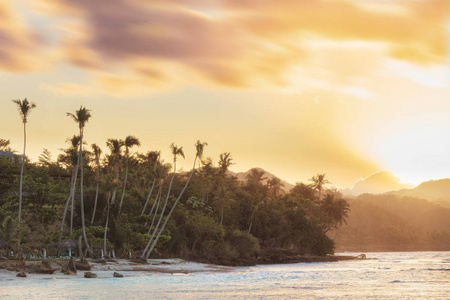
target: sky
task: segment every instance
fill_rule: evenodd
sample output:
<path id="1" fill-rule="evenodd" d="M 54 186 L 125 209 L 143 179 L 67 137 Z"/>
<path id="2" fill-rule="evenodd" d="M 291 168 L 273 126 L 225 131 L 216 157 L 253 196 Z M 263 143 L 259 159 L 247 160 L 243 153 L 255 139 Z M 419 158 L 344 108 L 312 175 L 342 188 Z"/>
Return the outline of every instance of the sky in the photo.
<path id="1" fill-rule="evenodd" d="M 178 162 L 181 168 L 190 170 L 194 157 L 194 143 L 199 139 L 208 143 L 205 152 L 216 164 L 220 153 L 231 152 L 234 164 L 230 170 L 245 171 L 253 167 L 260 167 L 291 183 L 306 182 L 315 174 L 322 173 L 337 187 L 351 187 L 354 182 L 382 170 L 389 170 L 403 182 L 417 184 L 430 179 L 450 178 L 450 0 L 309 0 L 287 1 L 257 0 L 111 0 L 107 1 L 31 0 L 0 1 L 0 138 L 11 140 L 11 147 L 21 153 L 23 145 L 23 127 L 13 99 L 28 99 L 38 106 L 30 113 L 27 125 L 27 155 L 35 162 L 45 147 L 56 160 L 61 148 L 69 147 L 65 140 L 78 133 L 78 127 L 66 114 L 84 106 L 91 110 L 92 117 L 85 129 L 85 141 L 99 144 L 107 153 L 105 142 L 109 138 L 123 139 L 130 134 L 138 137 L 142 145 L 133 151 L 161 150 L 164 161 L 171 162 L 169 145 L 173 142 L 184 149 L 187 158 Z"/>

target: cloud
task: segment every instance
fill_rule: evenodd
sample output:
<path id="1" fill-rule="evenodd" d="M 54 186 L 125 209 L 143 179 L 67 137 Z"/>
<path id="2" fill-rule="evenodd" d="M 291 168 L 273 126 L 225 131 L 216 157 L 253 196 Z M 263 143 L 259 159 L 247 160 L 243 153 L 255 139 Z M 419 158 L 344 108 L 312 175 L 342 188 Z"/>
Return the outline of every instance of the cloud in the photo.
<path id="1" fill-rule="evenodd" d="M 41 66 L 41 63 L 34 53 L 40 44 L 38 37 L 33 32 L 22 25 L 17 16 L 12 9 L 7 3 L 2 1 L 0 5 L 0 69 L 11 72 L 21 72 L 33 70 Z"/>
<path id="2" fill-rule="evenodd" d="M 448 0 L 414 1 L 365 2 L 357 0 L 309 0 L 284 2 L 268 0 L 243 0 L 209 1 L 179 0 L 146 2 L 133 0 L 90 1 L 46 0 L 53 9 L 51 13 L 70 18 L 70 26 L 63 39 L 63 48 L 68 59 L 74 64 L 82 68 L 107 71 L 119 77 L 130 71 L 135 76 L 156 76 L 158 80 L 173 84 L 182 82 L 191 84 L 206 81 L 229 87 L 275 86 L 283 88 L 293 84 L 289 76 L 293 68 L 309 63 L 311 69 L 329 68 L 317 64 L 313 59 L 316 55 L 315 50 L 310 44 L 316 40 L 331 41 L 327 46 L 329 51 L 338 50 L 341 58 L 346 56 L 350 63 L 348 70 L 372 63 L 367 58 L 363 64 L 351 63 L 352 57 L 364 57 L 365 53 L 346 48 L 344 55 L 339 43 L 359 43 L 378 44 L 384 46 L 383 55 L 415 64 L 444 64 L 447 55 L 445 46 Z M 356 86 L 350 93 L 368 96 L 360 87 Z M 144 69 L 137 64 L 140 60 L 145 64 L 154 63 L 154 67 Z M 340 68 L 334 77 L 341 77 L 344 68 Z M 343 86 L 354 85 L 350 82 L 337 82 Z M 170 64 L 169 72 L 165 67 Z"/>

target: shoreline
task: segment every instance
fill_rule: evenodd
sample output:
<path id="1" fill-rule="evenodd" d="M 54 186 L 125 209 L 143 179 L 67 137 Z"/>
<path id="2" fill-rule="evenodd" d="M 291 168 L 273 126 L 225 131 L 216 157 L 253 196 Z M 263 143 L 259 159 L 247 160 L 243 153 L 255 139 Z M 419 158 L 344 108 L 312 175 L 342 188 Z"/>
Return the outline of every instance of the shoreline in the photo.
<path id="1" fill-rule="evenodd" d="M 80 270 L 72 275 L 65 275 L 62 268 L 69 263 L 69 259 L 50 259 L 46 260 L 54 272 L 41 273 L 37 271 L 42 264 L 41 260 L 24 261 L 20 260 L 1 260 L 0 262 L 0 278 L 14 276 L 19 272 L 23 272 L 27 275 L 38 276 L 46 276 L 52 278 L 64 278 L 83 277 L 84 272 L 88 271 L 101 274 L 101 277 L 113 277 L 108 273 L 119 272 L 123 272 L 125 276 L 135 276 L 128 272 L 139 273 L 141 272 L 149 275 L 164 274 L 181 274 L 204 273 L 231 272 L 241 268 L 249 267 L 249 265 L 220 265 L 207 262 L 202 262 L 175 258 L 170 259 L 150 259 L 145 263 L 141 263 L 126 259 L 109 260 L 87 259 L 86 261 L 89 265 L 89 270 Z M 303 263 L 335 262 L 352 260 L 365 259 L 347 255 L 332 255 L 334 256 L 319 257 L 315 256 L 307 257 L 287 258 L 281 261 L 275 261 L 275 260 L 259 262 L 251 266 L 259 265 L 280 264 Z"/>

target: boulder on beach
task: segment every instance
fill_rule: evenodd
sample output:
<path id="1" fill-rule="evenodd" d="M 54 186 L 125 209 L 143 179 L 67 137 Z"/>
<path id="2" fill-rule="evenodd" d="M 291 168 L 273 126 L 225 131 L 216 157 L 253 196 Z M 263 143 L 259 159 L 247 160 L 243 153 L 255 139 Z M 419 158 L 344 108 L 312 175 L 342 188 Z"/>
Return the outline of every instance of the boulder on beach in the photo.
<path id="1" fill-rule="evenodd" d="M 116 272 L 114 272 L 113 275 L 113 277 L 122 278 L 123 276 L 123 274 Z"/>
<path id="2" fill-rule="evenodd" d="M 87 271 L 91 270 L 91 266 L 88 262 L 84 261 L 85 262 L 75 262 L 76 269 L 79 270 Z"/>
<path id="3" fill-rule="evenodd" d="M 26 273 L 23 271 L 19 272 L 16 276 L 17 277 L 27 277 Z"/>
<path id="4" fill-rule="evenodd" d="M 75 260 L 73 257 L 71 257 L 68 263 L 62 267 L 62 272 L 66 275 L 76 275 L 77 271 L 77 268 Z"/>
<path id="5" fill-rule="evenodd" d="M 51 274 L 55 273 L 55 269 L 52 267 L 48 261 L 44 259 L 41 263 L 37 263 L 32 265 L 30 268 L 30 273 L 41 274 Z"/>
<path id="6" fill-rule="evenodd" d="M 97 278 L 97 274 L 90 272 L 84 272 L 84 277 L 87 278 Z"/>

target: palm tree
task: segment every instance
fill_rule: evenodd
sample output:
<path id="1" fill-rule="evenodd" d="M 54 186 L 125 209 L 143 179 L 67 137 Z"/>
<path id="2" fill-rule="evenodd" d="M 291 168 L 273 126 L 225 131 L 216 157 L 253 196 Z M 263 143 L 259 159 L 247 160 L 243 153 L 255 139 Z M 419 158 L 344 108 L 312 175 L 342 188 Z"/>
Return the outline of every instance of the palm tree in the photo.
<path id="1" fill-rule="evenodd" d="M 28 120 L 28 116 L 32 109 L 36 108 L 36 104 L 31 102 L 31 104 L 26 98 L 23 100 L 12 100 L 12 102 L 16 104 L 18 107 L 19 112 L 21 116 L 24 130 L 24 145 L 22 159 L 19 188 L 19 201 L 18 222 L 18 226 L 20 226 L 21 220 L 22 197 L 23 181 L 23 176 L 25 160 L 26 140 L 26 124 Z M 20 240 L 19 243 L 20 245 Z"/>
<path id="2" fill-rule="evenodd" d="M 103 244 L 104 255 L 107 256 L 107 233 L 109 220 L 110 208 L 110 201 L 112 193 L 116 188 L 117 187 L 117 183 L 111 175 L 106 175 L 104 178 L 103 184 L 103 188 L 106 193 L 106 201 L 107 205 L 106 220 L 104 234 L 104 246 Z"/>
<path id="3" fill-rule="evenodd" d="M 114 171 L 114 178 L 115 182 L 118 182 L 119 176 L 119 170 L 121 155 L 121 149 L 123 145 L 124 147 L 124 143 L 122 140 L 114 139 L 108 139 L 106 143 L 107 147 L 109 148 L 111 152 L 110 159 L 112 160 Z M 112 195 L 111 200 L 111 205 L 113 205 L 115 201 L 116 192 L 116 188 L 115 188 Z"/>
<path id="4" fill-rule="evenodd" d="M 142 217 L 145 212 L 146 208 L 152 194 L 156 182 L 156 178 L 155 174 L 157 166 L 161 164 L 160 163 L 159 161 L 161 152 L 159 151 L 149 151 L 147 154 L 147 159 L 151 167 L 153 167 L 152 173 L 153 177 L 153 183 L 143 208 L 141 215 Z"/>
<path id="5" fill-rule="evenodd" d="M 194 159 L 194 164 L 188 179 L 185 184 L 183 189 L 174 203 L 158 233 L 150 247 L 150 249 L 147 249 L 152 241 L 153 235 L 150 239 L 141 257 L 143 259 L 147 259 L 153 250 L 157 243 L 159 238 L 172 214 L 177 204 L 181 198 L 189 183 L 192 177 L 195 170 L 196 159 L 203 157 L 204 147 L 208 145 L 206 142 L 202 143 L 199 139 L 195 145 L 196 149 L 196 155 Z M 154 234 L 158 229 L 158 224 L 155 229 Z M 173 153 L 177 153 L 174 150 Z M 174 154 L 175 158 L 177 156 Z M 162 212 L 161 216 L 164 213 Z"/>
<path id="6" fill-rule="evenodd" d="M 327 193 L 324 199 L 320 205 L 320 209 L 325 215 L 325 221 L 323 225 L 324 234 L 334 228 L 337 229 L 345 223 L 346 224 L 346 220 L 348 217 L 348 212 L 350 211 L 350 207 L 348 203 L 345 199 L 335 196 L 339 194 L 331 193 Z"/>
<path id="7" fill-rule="evenodd" d="M 284 185 L 281 180 L 281 179 L 277 177 L 273 177 L 273 178 L 268 180 L 267 183 L 269 195 L 272 197 L 275 197 L 284 192 L 285 191 L 281 188 L 285 186 Z"/>
<path id="8" fill-rule="evenodd" d="M 163 207 L 159 218 L 152 235 L 141 257 L 143 260 L 145 256 L 145 254 L 153 239 L 158 229 L 164 214 L 169 198 L 171 189 L 176 172 L 176 165 L 177 157 L 181 155 L 184 159 L 185 158 L 184 153 L 182 147 L 178 147 L 173 142 L 170 146 L 173 157 L 173 167 L 174 171 L 169 185 L 164 205 Z"/>
<path id="9" fill-rule="evenodd" d="M 64 225 L 69 204 L 71 199 L 71 209 L 70 232 L 71 236 L 73 229 L 73 221 L 74 199 L 78 170 L 79 161 L 78 148 L 80 141 L 80 136 L 73 135 L 75 136 L 71 137 L 73 138 L 66 140 L 71 142 L 71 147 L 65 150 L 63 150 L 65 154 L 59 155 L 58 160 L 68 166 L 72 166 L 72 175 L 71 179 L 69 195 L 64 208 L 63 214 L 60 231 L 59 242 L 61 242 L 63 231 Z"/>
<path id="10" fill-rule="evenodd" d="M 321 199 L 321 192 L 325 187 L 326 184 L 330 184 L 331 182 L 324 178 L 326 174 L 317 174 L 317 175 L 312 177 L 312 178 L 309 180 L 313 182 L 311 185 L 311 187 L 317 190 L 319 194 L 318 200 L 320 203 Z"/>
<path id="11" fill-rule="evenodd" d="M 227 172 L 229 167 L 234 163 L 230 162 L 232 161 L 231 154 L 230 152 L 226 152 L 219 155 L 219 168 L 221 172 L 225 173 Z"/>
<path id="12" fill-rule="evenodd" d="M 86 234 L 85 221 L 84 207 L 83 190 L 83 148 L 82 150 L 84 128 L 86 124 L 89 120 L 91 116 L 90 112 L 91 111 L 80 105 L 80 109 L 75 111 L 75 114 L 67 113 L 67 116 L 71 117 L 78 124 L 80 132 L 80 143 L 79 156 L 81 176 L 80 177 L 80 194 L 81 214 L 82 226 L 83 236 L 86 246 L 86 247 L 93 257 L 93 253 L 88 243 Z"/>
<path id="13" fill-rule="evenodd" d="M 100 158 L 102 151 L 98 145 L 94 143 L 94 144 L 91 145 L 91 147 L 94 153 L 94 157 L 96 164 L 96 170 L 97 178 L 96 191 L 94 203 L 94 206 L 91 220 L 91 224 L 93 224 L 95 216 L 98 198 L 99 187 L 100 175 L 101 167 L 100 162 Z"/>
<path id="14" fill-rule="evenodd" d="M 126 159 L 126 166 L 125 177 L 123 186 L 123 190 L 119 206 L 118 219 L 119 221 L 120 219 L 120 215 L 124 197 L 125 193 L 127 180 L 128 174 L 128 168 L 129 156 L 130 148 L 134 146 L 140 146 L 140 142 L 139 139 L 133 136 L 127 136 L 124 142 Z"/>

